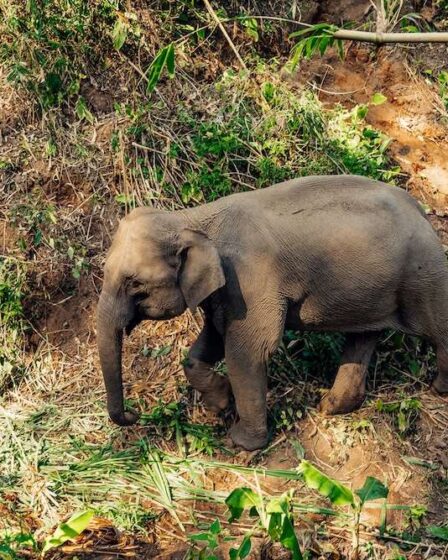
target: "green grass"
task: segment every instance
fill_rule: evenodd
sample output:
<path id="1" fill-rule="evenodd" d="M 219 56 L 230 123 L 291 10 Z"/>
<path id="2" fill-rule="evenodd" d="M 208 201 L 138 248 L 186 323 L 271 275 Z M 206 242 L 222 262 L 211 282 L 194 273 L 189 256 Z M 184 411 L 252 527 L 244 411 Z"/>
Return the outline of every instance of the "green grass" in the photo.
<path id="1" fill-rule="evenodd" d="M 215 107 L 213 116 L 200 110 L 194 113 L 181 100 L 177 112 L 178 123 L 174 135 L 171 131 L 166 142 L 151 134 L 151 113 L 134 108 L 124 110 L 133 115 L 133 126 L 127 129 L 127 141 L 140 143 L 145 157 L 137 158 L 129 155 L 129 162 L 135 164 L 135 175 L 149 177 L 169 198 L 181 200 L 183 204 L 190 205 L 208 201 L 249 188 L 266 186 L 295 177 L 316 174 L 352 173 L 391 182 L 400 170 L 392 166 L 387 153 L 389 138 L 365 123 L 368 106 L 356 106 L 352 111 L 339 106 L 327 111 L 312 92 L 298 90 L 287 81 L 272 83 L 265 80 L 281 70 L 275 65 L 264 64 L 255 79 L 263 84 L 259 87 L 246 79 L 243 73 L 228 72 L 204 93 Z M 152 153 L 159 163 L 153 170 L 149 171 L 145 151 Z M 166 180 L 172 168 L 177 168 L 184 179 Z"/>
<path id="2" fill-rule="evenodd" d="M 83 0 L 44 0 L 40 2 L 35 0 L 19 3 L 0 0 L 0 14 L 2 18 L 3 41 L 0 50 L 0 59 L 8 68 L 8 80 L 27 90 L 37 102 L 42 112 L 58 106 L 65 102 L 77 102 L 72 104 L 73 110 L 84 102 L 80 92 L 80 86 L 87 68 L 93 65 L 99 70 L 104 62 L 104 57 L 111 53 L 113 46 L 111 33 L 118 16 L 119 2 L 104 0 L 90 3 Z"/>
<path id="3" fill-rule="evenodd" d="M 0 257 L 0 393 L 4 391 L 13 383 L 18 381 L 24 373 L 23 352 L 23 333 L 26 328 L 26 324 L 23 317 L 23 299 L 26 289 L 26 274 L 25 265 L 20 261 L 13 258 Z"/>

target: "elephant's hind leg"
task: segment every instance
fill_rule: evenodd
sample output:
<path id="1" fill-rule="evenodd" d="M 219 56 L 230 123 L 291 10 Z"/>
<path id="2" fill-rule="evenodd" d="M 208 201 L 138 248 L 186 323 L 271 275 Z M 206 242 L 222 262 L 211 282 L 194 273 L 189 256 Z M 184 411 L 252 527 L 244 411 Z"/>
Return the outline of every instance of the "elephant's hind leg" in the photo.
<path id="1" fill-rule="evenodd" d="M 213 370 L 213 366 L 224 357 L 224 346 L 222 338 L 216 330 L 211 321 L 206 319 L 204 327 L 198 338 L 192 346 L 184 365 L 184 369 L 186 376 L 193 388 L 200 392 L 205 406 L 214 412 L 218 412 L 225 409 L 228 405 L 231 392 L 230 384 L 227 378 L 218 374 Z"/>
<path id="2" fill-rule="evenodd" d="M 378 333 L 358 333 L 347 335 L 346 344 L 339 369 L 332 388 L 325 396 L 319 405 L 319 410 L 327 414 L 341 414 L 350 412 L 360 407 L 365 398 L 366 377 L 371 356 L 375 347 L 378 337 Z"/>
<path id="3" fill-rule="evenodd" d="M 432 388 L 439 394 L 448 394 L 448 336 L 443 343 L 441 342 L 437 344 L 437 359 L 438 373 L 432 384 Z"/>

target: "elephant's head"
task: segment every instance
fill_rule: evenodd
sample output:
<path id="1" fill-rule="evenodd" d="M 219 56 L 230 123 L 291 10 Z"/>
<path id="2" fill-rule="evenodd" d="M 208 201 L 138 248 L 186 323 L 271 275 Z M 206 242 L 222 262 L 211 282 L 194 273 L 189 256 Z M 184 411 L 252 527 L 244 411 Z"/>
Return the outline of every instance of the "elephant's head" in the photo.
<path id="1" fill-rule="evenodd" d="M 182 214 L 139 208 L 130 213 L 120 224 L 107 257 L 104 272 L 104 283 L 97 310 L 97 338 L 101 365 L 107 392 L 107 405 L 110 418 L 119 425 L 131 425 L 137 421 L 138 415 L 133 412 L 124 411 L 121 358 L 123 330 L 128 333 L 144 319 L 164 320 L 180 315 L 188 308 L 194 309 L 211 294 L 224 285 L 225 279 L 219 255 L 214 245 L 204 233 L 190 228 Z"/>

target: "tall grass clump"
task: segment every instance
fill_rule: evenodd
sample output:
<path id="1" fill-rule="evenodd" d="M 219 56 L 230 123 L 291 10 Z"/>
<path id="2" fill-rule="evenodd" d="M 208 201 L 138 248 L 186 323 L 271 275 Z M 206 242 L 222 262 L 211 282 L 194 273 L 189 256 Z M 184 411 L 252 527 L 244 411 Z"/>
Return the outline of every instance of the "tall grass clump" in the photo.
<path id="1" fill-rule="evenodd" d="M 25 274 L 23 263 L 12 258 L 0 257 L 0 395 L 13 382 L 19 379 L 24 370 L 23 357 L 23 333 L 25 326 L 22 301 L 24 296 L 25 286 Z"/>
<path id="2" fill-rule="evenodd" d="M 81 82 L 89 77 L 89 73 L 104 70 L 107 57 L 113 52 L 113 30 L 120 15 L 119 2 L 105 0 L 97 1 L 75 0 L 30 0 L 21 3 L 0 0 L 0 15 L 2 19 L 2 44 L 0 48 L 0 61 L 7 67 L 9 81 L 29 92 L 43 111 L 59 106 L 64 102 L 72 101 L 79 115 L 85 103 L 80 93 Z M 131 33 L 135 28 L 130 26 Z"/>
<path id="3" fill-rule="evenodd" d="M 151 111 L 122 106 L 119 113 L 132 115 L 132 126 L 127 128 L 125 145 L 132 147 L 128 152 L 131 173 L 139 184 L 136 204 L 152 203 L 157 192 L 159 201 L 164 199 L 174 205 L 191 205 L 211 201 L 234 192 L 266 186 L 296 177 L 318 174 L 353 173 L 391 182 L 399 170 L 391 165 L 387 151 L 389 138 L 366 123 L 367 105 L 357 106 L 350 110 L 338 105 L 332 109 L 326 109 L 312 91 L 296 86 L 292 81 L 273 79 L 280 68 L 266 64 L 257 69 L 256 75 L 250 80 L 244 72 L 226 71 L 219 80 L 201 93 L 208 105 L 196 104 L 180 99 L 170 130 L 154 119 Z"/>

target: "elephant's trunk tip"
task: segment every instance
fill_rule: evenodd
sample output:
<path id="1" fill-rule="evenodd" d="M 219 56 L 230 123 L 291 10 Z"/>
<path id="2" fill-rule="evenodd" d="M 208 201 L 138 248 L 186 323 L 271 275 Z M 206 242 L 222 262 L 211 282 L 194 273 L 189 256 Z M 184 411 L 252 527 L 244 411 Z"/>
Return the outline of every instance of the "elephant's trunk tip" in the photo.
<path id="1" fill-rule="evenodd" d="M 137 423 L 140 417 L 138 413 L 132 410 L 128 411 L 115 410 L 108 407 L 109 416 L 112 421 L 116 424 L 120 426 L 128 426 L 133 425 Z"/>

